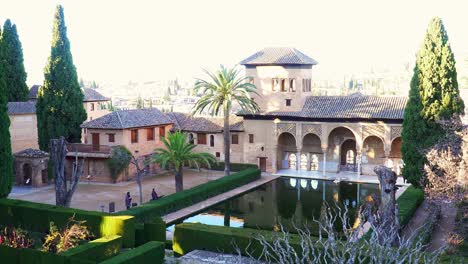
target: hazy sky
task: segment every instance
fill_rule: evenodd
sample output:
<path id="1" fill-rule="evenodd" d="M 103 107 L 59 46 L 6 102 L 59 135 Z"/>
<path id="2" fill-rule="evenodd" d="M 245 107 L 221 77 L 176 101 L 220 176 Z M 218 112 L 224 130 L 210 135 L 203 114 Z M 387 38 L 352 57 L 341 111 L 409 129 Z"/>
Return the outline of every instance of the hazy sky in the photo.
<path id="1" fill-rule="evenodd" d="M 42 83 L 43 70 L 50 52 L 50 44 L 53 14 L 57 3 L 63 4 L 74 61 L 81 78 L 106 82 L 161 80 L 177 77 L 184 79 L 200 76 L 200 68 L 213 68 L 220 64 L 233 65 L 256 51 L 269 46 L 283 46 L 296 47 L 319 62 L 314 73 L 317 78 L 369 70 L 373 68 L 396 68 L 413 59 L 431 17 L 438 16 L 444 20 L 455 55 L 468 54 L 468 1 L 407 1 L 380 1 L 376 0 L 368 1 L 300 1 L 244 0 L 130 1 L 38 1 L 0 0 L 0 21 L 10 18 L 17 26 L 23 46 L 26 70 L 28 74 L 28 84 Z"/>

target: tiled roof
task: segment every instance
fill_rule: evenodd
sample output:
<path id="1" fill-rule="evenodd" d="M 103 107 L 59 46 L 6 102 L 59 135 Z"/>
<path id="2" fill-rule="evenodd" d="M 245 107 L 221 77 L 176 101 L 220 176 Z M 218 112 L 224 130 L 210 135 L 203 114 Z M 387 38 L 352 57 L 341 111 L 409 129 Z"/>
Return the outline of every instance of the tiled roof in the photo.
<path id="1" fill-rule="evenodd" d="M 295 48 L 277 47 L 271 48 L 266 48 L 254 54 L 240 62 L 241 65 L 314 65 L 318 64 L 318 62 L 296 49 Z"/>
<path id="2" fill-rule="evenodd" d="M 173 121 L 174 125 L 173 130 L 179 130 L 193 132 L 221 133 L 223 130 L 223 119 L 221 118 L 194 117 L 183 113 L 174 112 L 170 113 L 167 113 L 168 117 Z M 230 131 L 244 131 L 242 118 L 234 116 L 232 116 L 230 120 L 231 127 Z"/>
<path id="3" fill-rule="evenodd" d="M 83 90 L 84 94 L 84 102 L 102 101 L 106 101 L 110 100 L 110 99 L 104 96 L 97 91 L 98 90 L 88 88 L 84 88 Z"/>
<path id="4" fill-rule="evenodd" d="M 40 87 L 42 86 L 39 85 L 35 85 L 31 86 L 31 87 L 29 91 L 29 99 L 37 99 L 37 95 Z"/>
<path id="5" fill-rule="evenodd" d="M 37 149 L 33 149 L 29 148 L 15 153 L 14 154 L 15 157 L 20 157 L 37 158 L 48 157 L 49 155 L 49 153 Z"/>
<path id="6" fill-rule="evenodd" d="M 10 115 L 29 114 L 35 114 L 36 112 L 36 103 L 33 101 L 28 101 L 26 102 L 8 102 L 8 114 Z"/>
<path id="7" fill-rule="evenodd" d="M 103 101 L 107 101 L 111 99 L 104 96 L 97 91 L 97 90 L 89 88 L 84 88 L 83 91 L 84 97 L 83 102 Z M 37 95 L 40 87 L 42 86 L 38 85 L 34 85 L 30 88 L 29 95 L 29 100 L 33 100 L 37 99 Z"/>
<path id="8" fill-rule="evenodd" d="M 258 115 L 273 116 L 282 116 L 319 119 L 370 119 L 393 120 L 402 120 L 404 115 L 404 111 L 407 101 L 407 97 L 385 97 L 356 95 L 352 95 L 348 96 L 311 96 L 307 97 L 304 105 L 301 111 L 293 112 L 280 112 L 282 111 L 264 113 Z M 240 116 L 249 114 L 243 113 L 239 113 Z"/>
<path id="9" fill-rule="evenodd" d="M 165 124 L 169 124 L 174 123 L 170 119 L 159 110 L 155 108 L 148 109 L 122 110 L 112 112 L 99 118 L 86 122 L 81 125 L 82 128 L 103 129 L 121 129 L 143 127 L 149 126 L 153 126 Z"/>

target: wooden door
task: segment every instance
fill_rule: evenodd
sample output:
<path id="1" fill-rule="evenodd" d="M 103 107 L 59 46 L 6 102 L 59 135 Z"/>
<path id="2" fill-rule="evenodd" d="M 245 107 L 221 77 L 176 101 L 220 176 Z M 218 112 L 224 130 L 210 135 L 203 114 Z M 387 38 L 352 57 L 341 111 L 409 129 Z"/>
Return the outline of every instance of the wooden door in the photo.
<path id="1" fill-rule="evenodd" d="M 92 133 L 92 147 L 93 151 L 99 151 L 100 144 L 100 140 L 99 133 Z"/>
<path id="2" fill-rule="evenodd" d="M 261 170 L 261 172 L 266 172 L 266 157 L 260 157 L 259 160 L 259 166 Z"/>

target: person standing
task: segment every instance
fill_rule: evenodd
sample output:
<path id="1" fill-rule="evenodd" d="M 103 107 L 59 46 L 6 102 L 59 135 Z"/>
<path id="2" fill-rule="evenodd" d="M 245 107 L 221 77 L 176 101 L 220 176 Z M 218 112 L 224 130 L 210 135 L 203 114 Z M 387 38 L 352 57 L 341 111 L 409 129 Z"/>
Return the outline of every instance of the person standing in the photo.
<path id="1" fill-rule="evenodd" d="M 157 200 L 159 198 L 156 192 L 155 193 L 155 189 L 153 187 L 151 195 L 152 199 L 153 200 Z"/>
<path id="2" fill-rule="evenodd" d="M 131 208 L 131 203 L 132 199 L 130 195 L 130 192 L 127 192 L 125 199 L 125 203 L 127 210 Z"/>

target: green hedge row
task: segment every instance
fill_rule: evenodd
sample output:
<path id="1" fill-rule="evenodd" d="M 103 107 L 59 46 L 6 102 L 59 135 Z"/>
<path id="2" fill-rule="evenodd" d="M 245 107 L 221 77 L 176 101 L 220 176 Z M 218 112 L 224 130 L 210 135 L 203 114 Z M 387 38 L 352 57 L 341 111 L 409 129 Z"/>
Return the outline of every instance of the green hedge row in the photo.
<path id="1" fill-rule="evenodd" d="M 148 242 L 153 241 L 166 242 L 166 224 L 161 217 L 156 217 L 153 221 L 144 223 L 145 224 L 139 224 L 136 226 L 135 243 L 136 246 L 142 245 Z"/>
<path id="2" fill-rule="evenodd" d="M 115 216 L 102 213 L 62 207 L 51 205 L 11 199 L 0 199 L 0 224 L 7 225 L 17 226 L 30 231 L 45 233 L 49 232 L 50 222 L 54 222 L 59 228 L 64 228 L 67 224 L 70 218 L 74 216 L 75 220 L 86 221 L 86 225 L 96 237 L 100 237 L 114 235 L 122 235 L 124 247 L 133 247 L 135 242 L 135 232 L 134 227 L 135 221 L 134 217 L 121 215 Z"/>
<path id="3" fill-rule="evenodd" d="M 197 249 L 215 252 L 221 252 L 229 254 L 237 254 L 236 248 L 240 249 L 243 256 L 252 256 L 256 258 L 260 258 L 262 254 L 263 248 L 259 241 L 255 239 L 261 235 L 271 242 L 275 241 L 276 235 L 273 231 L 244 228 L 233 228 L 221 226 L 214 226 L 197 223 L 183 223 L 175 226 L 173 242 L 173 252 L 178 255 L 183 255 Z M 290 234 L 289 242 L 296 252 L 302 252 L 300 237 L 295 234 Z"/>
<path id="4" fill-rule="evenodd" d="M 400 225 L 400 229 L 407 225 L 420 205 L 424 200 L 424 193 L 421 189 L 412 187 L 414 186 L 409 186 L 402 195 L 401 194 L 397 200 L 398 210 L 398 217 Z"/>
<path id="5" fill-rule="evenodd" d="M 123 252 L 120 254 L 101 263 L 102 264 L 142 264 L 149 263 L 160 264 L 164 263 L 165 250 L 164 245 L 165 244 L 161 242 L 151 241 L 136 248 Z"/>
<path id="6" fill-rule="evenodd" d="M 38 264 L 94 264 L 94 262 L 89 260 L 70 257 L 63 256 L 47 252 L 43 252 L 38 250 L 32 249 L 13 248 L 6 246 L 0 245 L 0 263 L 10 264 L 14 263 L 23 264 L 27 264 L 31 263 Z"/>
<path id="7" fill-rule="evenodd" d="M 96 262 L 102 261 L 119 254 L 120 250 L 122 246 L 122 237 L 117 235 L 112 235 L 114 236 L 103 237 L 89 242 L 61 253 L 59 255 L 70 257 L 88 260 Z"/>
<path id="8" fill-rule="evenodd" d="M 250 168 L 243 171 L 205 183 L 184 191 L 166 196 L 159 199 L 128 210 L 119 212 L 119 214 L 135 216 L 136 219 L 141 222 L 150 222 L 157 217 L 170 213 L 202 201 L 206 199 L 231 190 L 235 188 L 246 184 L 260 178 L 260 170 L 258 169 Z"/>
<path id="9" fill-rule="evenodd" d="M 235 172 L 239 172 L 244 170 L 252 168 L 254 169 L 258 169 L 258 165 L 257 164 L 243 163 L 231 163 L 231 171 Z M 213 170 L 224 171 L 225 165 L 225 163 L 223 162 L 218 162 L 212 165 L 211 165 L 210 169 Z"/>

